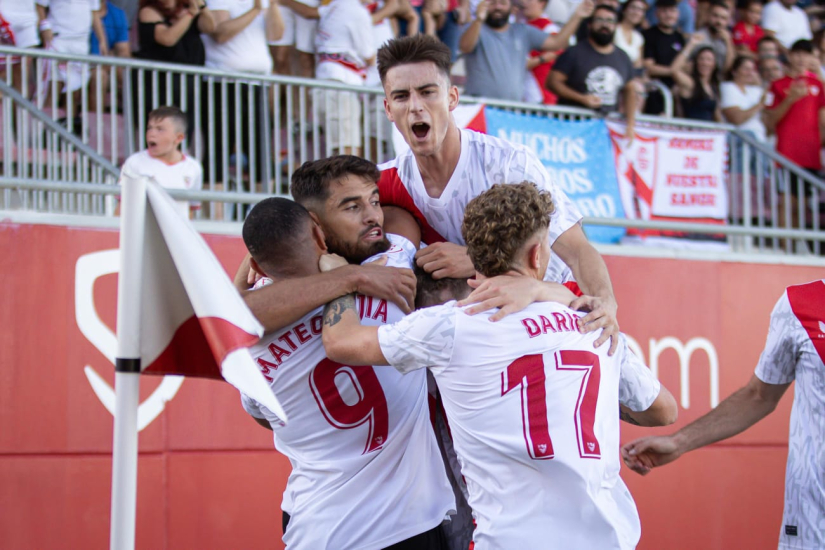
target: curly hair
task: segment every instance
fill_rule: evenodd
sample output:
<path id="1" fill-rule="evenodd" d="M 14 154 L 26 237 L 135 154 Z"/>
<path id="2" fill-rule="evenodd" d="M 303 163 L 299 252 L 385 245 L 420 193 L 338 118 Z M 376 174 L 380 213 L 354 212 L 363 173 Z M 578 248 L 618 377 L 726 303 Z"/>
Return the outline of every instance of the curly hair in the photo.
<path id="1" fill-rule="evenodd" d="M 504 274 L 511 270 L 515 263 L 517 254 L 527 240 L 541 230 L 548 230 L 550 218 L 555 209 L 551 195 L 548 191 L 541 190 L 533 183 L 527 181 L 517 184 L 497 184 L 469 202 L 466 208 L 462 229 L 462 234 L 467 245 L 468 252 L 475 269 L 480 273 L 488 277 Z"/>

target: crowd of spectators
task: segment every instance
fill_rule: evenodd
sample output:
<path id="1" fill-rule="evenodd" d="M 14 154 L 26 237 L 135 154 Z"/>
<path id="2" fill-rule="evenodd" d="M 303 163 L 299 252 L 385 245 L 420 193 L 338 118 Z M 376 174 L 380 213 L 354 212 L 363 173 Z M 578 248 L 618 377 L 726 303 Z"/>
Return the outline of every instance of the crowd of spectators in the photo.
<path id="1" fill-rule="evenodd" d="M 0 0 L 0 40 L 23 47 L 41 47 L 59 52 L 140 58 L 258 74 L 275 73 L 336 81 L 350 85 L 377 85 L 374 56 L 379 45 L 394 36 L 423 32 L 437 36 L 448 45 L 465 68 L 459 80 L 466 94 L 496 99 L 577 106 L 604 112 L 618 111 L 631 121 L 637 111 L 652 115 L 664 114 L 666 103 L 659 90 L 661 85 L 671 91 L 676 116 L 708 121 L 726 121 L 747 130 L 759 141 L 779 140 L 778 149 L 809 170 L 821 169 L 813 154 L 782 142 L 789 119 L 805 124 L 804 136 L 819 145 L 819 98 L 811 96 L 817 88 L 802 81 L 821 82 L 825 60 L 824 4 L 809 0 L 702 0 L 392 0 L 140 0 L 136 7 L 130 0 Z M 361 107 L 356 95 L 343 93 L 332 102 L 334 113 L 349 112 L 351 118 L 332 118 L 335 151 L 357 152 L 362 139 L 357 113 Z M 146 94 L 158 87 L 162 98 L 170 84 L 174 104 L 191 104 L 192 83 L 145 79 Z M 90 75 L 70 63 L 52 67 L 69 91 L 79 91 Z M 250 101 L 266 101 L 259 88 L 240 92 L 242 113 L 247 113 Z M 20 67 L 13 64 L 13 80 L 18 84 Z M 234 94 L 229 100 L 230 114 L 236 111 Z M 220 116 L 210 122 L 220 127 Z"/>

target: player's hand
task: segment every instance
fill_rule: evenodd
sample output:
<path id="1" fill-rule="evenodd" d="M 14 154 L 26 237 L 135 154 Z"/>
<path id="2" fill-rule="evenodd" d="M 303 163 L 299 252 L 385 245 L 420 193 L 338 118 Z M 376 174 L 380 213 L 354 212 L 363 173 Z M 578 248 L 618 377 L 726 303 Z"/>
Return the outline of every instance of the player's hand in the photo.
<path id="1" fill-rule="evenodd" d="M 447 242 L 443 242 L 430 245 L 418 251 L 415 257 L 416 264 L 421 267 L 435 279 L 448 278 L 469 278 L 475 275 L 475 270 L 467 253 L 466 247 Z"/>
<path id="2" fill-rule="evenodd" d="M 485 22 L 488 14 L 489 6 L 489 0 L 482 0 L 478 5 L 476 9 L 476 18 L 481 22 Z"/>
<path id="3" fill-rule="evenodd" d="M 578 18 L 584 19 L 591 16 L 594 12 L 595 4 L 592 0 L 583 0 L 577 7 L 574 13 Z"/>
<path id="4" fill-rule="evenodd" d="M 615 300 L 607 300 L 603 298 L 585 295 L 577 298 L 570 304 L 570 309 L 588 311 L 587 315 L 579 320 L 579 328 L 585 332 L 591 332 L 599 329 L 603 329 L 599 337 L 594 343 L 594 347 L 599 347 L 609 339 L 612 339 L 608 355 L 613 355 L 618 347 L 619 339 L 619 327 L 617 319 L 617 311 L 618 307 Z"/>
<path id="5" fill-rule="evenodd" d="M 600 108 L 602 104 L 602 101 L 600 97 L 590 94 L 584 96 L 584 106 L 595 110 Z"/>
<path id="6" fill-rule="evenodd" d="M 652 436 L 638 439 L 624 445 L 621 449 L 622 458 L 627 466 L 641 475 L 645 475 L 650 472 L 652 468 L 665 465 L 679 458 L 683 453 L 673 436 Z"/>
<path id="7" fill-rule="evenodd" d="M 327 272 L 337 268 L 349 265 L 346 259 L 336 254 L 323 254 L 319 260 L 319 267 L 322 272 Z M 383 258 L 385 264 L 387 258 Z"/>
<path id="8" fill-rule="evenodd" d="M 361 294 L 387 300 L 395 304 L 406 314 L 412 312 L 415 303 L 416 279 L 412 270 L 385 266 L 386 257 L 361 266 L 351 266 L 360 270 L 357 285 L 355 291 Z"/>
<path id="9" fill-rule="evenodd" d="M 468 297 L 458 302 L 459 306 L 477 304 L 465 311 L 468 315 L 473 315 L 495 308 L 501 309 L 488 319 L 494 322 L 501 320 L 508 315 L 522 310 L 529 305 L 536 302 L 557 302 L 567 306 L 575 299 L 575 295 L 568 289 L 559 283 L 547 283 L 513 273 L 481 280 L 471 279 L 467 283 L 474 289 Z"/>

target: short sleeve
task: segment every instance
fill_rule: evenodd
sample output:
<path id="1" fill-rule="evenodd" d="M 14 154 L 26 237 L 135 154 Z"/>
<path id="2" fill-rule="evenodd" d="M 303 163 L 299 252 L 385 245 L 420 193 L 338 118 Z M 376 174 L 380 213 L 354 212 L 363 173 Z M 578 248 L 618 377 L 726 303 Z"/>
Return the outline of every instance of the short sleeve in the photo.
<path id="1" fill-rule="evenodd" d="M 619 399 L 620 403 L 636 413 L 648 410 L 660 393 L 661 385 L 652 372 L 628 347 L 625 335 L 620 336 L 619 356 L 621 360 L 621 369 L 619 389 Z"/>
<path id="2" fill-rule="evenodd" d="M 460 310 L 455 307 L 455 301 L 447 304 L 418 310 L 397 323 L 379 327 L 378 334 L 380 348 L 386 360 L 402 374 L 425 367 L 440 368 L 448 366 L 451 358 L 455 340 L 456 318 Z"/>
<path id="3" fill-rule="evenodd" d="M 532 26 L 524 24 L 523 27 L 525 31 L 530 50 L 541 50 L 545 40 L 547 39 L 547 35 L 544 31 Z"/>
<path id="4" fill-rule="evenodd" d="M 116 16 L 115 35 L 113 39 L 113 44 L 121 43 L 130 41 L 129 32 L 129 23 L 125 13 L 122 10 L 118 11 Z"/>
<path id="5" fill-rule="evenodd" d="M 513 149 L 506 181 L 513 183 L 518 183 L 525 181 L 534 183 L 540 188 L 550 192 L 553 199 L 555 210 L 552 216 L 549 230 L 551 246 L 560 235 L 578 223 L 582 217 L 576 206 L 561 188 L 556 183 L 533 152 L 525 147 L 518 147 Z"/>
<path id="6" fill-rule="evenodd" d="M 655 59 L 656 57 L 655 53 L 654 42 L 650 33 L 645 32 L 643 35 L 644 40 L 643 49 L 643 59 Z"/>
<path id="7" fill-rule="evenodd" d="M 575 63 L 576 53 L 577 48 L 568 48 L 558 57 L 552 67 L 552 71 L 557 71 L 569 76 Z"/>
<path id="8" fill-rule="evenodd" d="M 100 0 L 89 0 L 91 11 L 96 11 L 100 10 L 101 7 Z"/>
<path id="9" fill-rule="evenodd" d="M 727 82 L 720 85 L 721 104 L 721 108 L 724 109 L 732 107 L 742 107 L 737 100 L 735 90 L 735 84 L 731 82 Z"/>
<path id="10" fill-rule="evenodd" d="M 770 322 L 766 344 L 755 370 L 755 374 L 759 379 L 768 384 L 786 384 L 792 382 L 795 378 L 797 359 L 800 353 L 799 344 L 795 337 L 800 325 L 799 321 L 793 312 L 786 291 L 777 303 L 771 315 Z"/>
<path id="11" fill-rule="evenodd" d="M 241 402 L 244 409 L 248 414 L 256 418 L 267 420 L 266 415 L 262 411 L 262 406 L 255 400 L 245 394 L 241 394 Z"/>
<path id="12" fill-rule="evenodd" d="M 779 30 L 782 18 L 777 16 L 776 9 L 778 5 L 773 5 L 773 2 L 769 2 L 763 9 L 762 24 L 762 29 L 774 32 L 780 31 Z"/>
<path id="13" fill-rule="evenodd" d="M 362 59 L 369 59 L 375 56 L 377 51 L 374 45 L 373 32 L 373 26 L 369 12 L 365 8 L 358 10 L 357 20 L 351 26 L 353 44 L 355 44 L 359 55 Z"/>

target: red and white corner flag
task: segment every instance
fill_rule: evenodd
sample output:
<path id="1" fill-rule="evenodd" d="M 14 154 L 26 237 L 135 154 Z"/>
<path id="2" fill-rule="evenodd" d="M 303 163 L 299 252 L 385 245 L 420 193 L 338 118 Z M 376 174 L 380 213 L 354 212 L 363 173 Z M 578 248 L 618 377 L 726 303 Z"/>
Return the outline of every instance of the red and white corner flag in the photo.
<path id="1" fill-rule="evenodd" d="M 146 178 L 123 178 L 120 245 L 121 261 L 118 290 L 115 420 L 114 431 L 112 505 L 110 548 L 114 550 L 134 549 L 137 469 L 137 416 L 140 373 L 180 375 L 224 379 L 271 410 L 286 422 L 288 418 L 246 348 L 260 339 L 263 329 L 244 303 L 216 258 L 189 221 L 182 217 L 173 199 L 157 183 Z"/>

